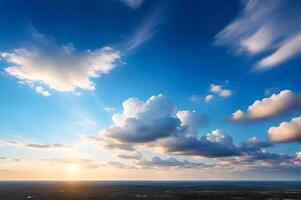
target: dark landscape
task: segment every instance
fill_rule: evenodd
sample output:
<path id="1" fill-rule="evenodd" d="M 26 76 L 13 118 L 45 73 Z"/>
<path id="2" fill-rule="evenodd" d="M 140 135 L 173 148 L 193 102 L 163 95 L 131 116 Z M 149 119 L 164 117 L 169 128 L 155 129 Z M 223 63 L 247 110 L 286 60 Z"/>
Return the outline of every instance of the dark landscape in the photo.
<path id="1" fill-rule="evenodd" d="M 7 200 L 31 199 L 52 200 L 56 200 L 98 199 L 111 200 L 136 199 L 203 199 L 207 200 L 215 199 L 219 200 L 226 199 L 242 199 L 255 200 L 259 199 L 268 200 L 276 200 L 280 199 L 293 200 L 301 199 L 301 182 L 291 181 L 203 181 L 64 181 L 60 182 L 52 181 L 35 181 L 31 182 L 27 181 L 4 181 L 0 183 L 0 200 Z"/>

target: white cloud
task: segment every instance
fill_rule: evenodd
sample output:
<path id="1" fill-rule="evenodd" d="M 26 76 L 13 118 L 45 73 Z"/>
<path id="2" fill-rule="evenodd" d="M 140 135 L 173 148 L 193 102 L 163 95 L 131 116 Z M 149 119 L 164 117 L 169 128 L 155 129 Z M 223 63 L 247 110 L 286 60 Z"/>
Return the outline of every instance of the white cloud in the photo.
<path id="1" fill-rule="evenodd" d="M 251 121 L 265 119 L 270 118 L 276 116 L 283 115 L 287 113 L 296 109 L 300 109 L 301 107 L 301 100 L 300 95 L 298 95 L 289 90 L 284 90 L 277 94 L 274 94 L 268 98 L 265 98 L 261 100 L 256 100 L 253 104 L 249 106 L 247 111 L 245 112 L 238 110 L 232 114 L 231 120 L 235 121 Z"/>
<path id="2" fill-rule="evenodd" d="M 36 92 L 40 94 L 43 94 L 41 95 L 48 97 L 46 96 L 51 96 L 51 95 L 48 91 L 44 90 L 44 88 L 40 86 L 39 86 L 35 88 Z"/>
<path id="3" fill-rule="evenodd" d="M 228 89 L 224 89 L 224 86 L 215 84 L 210 84 L 210 88 L 209 91 L 218 95 L 222 97 L 226 97 L 231 96 L 232 92 L 232 91 Z"/>
<path id="4" fill-rule="evenodd" d="M 116 67 L 115 63 L 120 59 L 120 53 L 110 47 L 105 47 L 94 50 L 87 50 L 82 52 L 78 51 L 71 45 L 59 45 L 52 41 L 46 39 L 43 35 L 39 34 L 35 39 L 37 44 L 30 47 L 25 47 L 6 52 L 0 53 L 0 57 L 9 65 L 5 69 L 6 73 L 22 81 L 37 85 L 37 92 L 41 93 L 47 96 L 49 92 L 41 90 L 41 86 L 44 86 L 60 92 L 74 92 L 78 88 L 86 90 L 92 90 L 95 88 L 95 84 L 92 79 L 108 73 Z"/>
<path id="5" fill-rule="evenodd" d="M 271 44 L 272 40 L 271 33 L 269 28 L 264 26 L 265 27 L 260 28 L 259 30 L 249 37 L 241 40 L 241 45 L 248 51 L 252 54 L 256 54 L 263 51 Z"/>
<path id="6" fill-rule="evenodd" d="M 236 18 L 215 36 L 216 44 L 232 46 L 237 52 L 247 52 L 250 54 L 257 54 L 272 51 L 271 55 L 269 55 L 260 60 L 256 68 L 261 70 L 273 68 L 274 67 L 301 53 L 300 43 L 301 45 L 301 27 L 300 23 L 301 15 L 300 11 L 301 5 L 300 1 L 295 1 L 267 0 L 263 1 L 259 0 L 247 0 L 242 2 L 241 0 L 243 8 Z"/>
<path id="7" fill-rule="evenodd" d="M 226 89 L 225 86 L 226 85 L 210 84 L 209 92 L 213 93 L 212 94 L 208 94 L 205 98 L 205 102 L 209 102 L 213 100 L 214 99 L 214 95 L 213 94 L 217 95 L 221 97 L 225 97 L 224 98 L 228 97 L 232 95 L 232 91 L 230 89 Z"/>
<path id="8" fill-rule="evenodd" d="M 208 95 L 205 97 L 205 101 L 208 102 L 212 101 L 214 98 L 214 96 L 212 95 Z"/>
<path id="9" fill-rule="evenodd" d="M 228 97 L 232 95 L 232 91 L 229 89 L 225 88 L 228 83 L 228 81 L 224 81 L 226 82 L 222 85 L 214 84 L 210 84 L 209 90 L 209 94 L 208 94 L 204 97 L 203 98 L 204 101 L 208 103 L 212 101 L 217 97 L 215 96 L 219 96 L 224 98 Z M 196 103 L 200 103 L 201 100 L 199 96 L 195 95 L 192 95 L 190 98 L 190 100 L 196 102 Z"/>
<path id="10" fill-rule="evenodd" d="M 294 118 L 289 122 L 282 122 L 279 126 L 275 127 L 271 127 L 268 131 L 268 136 L 271 141 L 277 143 L 296 142 L 301 142 L 301 115 L 300 117 Z"/>
<path id="11" fill-rule="evenodd" d="M 222 86 L 221 85 L 211 84 L 210 87 L 210 92 L 216 93 L 219 94 L 221 92 L 222 88 Z"/>
<path id="12" fill-rule="evenodd" d="M 220 91 L 219 95 L 223 97 L 226 97 L 231 96 L 232 92 L 232 91 L 228 89 L 224 89 Z"/>
<path id="13" fill-rule="evenodd" d="M 301 151 L 300 151 L 296 153 L 296 158 L 297 160 L 301 160 Z"/>

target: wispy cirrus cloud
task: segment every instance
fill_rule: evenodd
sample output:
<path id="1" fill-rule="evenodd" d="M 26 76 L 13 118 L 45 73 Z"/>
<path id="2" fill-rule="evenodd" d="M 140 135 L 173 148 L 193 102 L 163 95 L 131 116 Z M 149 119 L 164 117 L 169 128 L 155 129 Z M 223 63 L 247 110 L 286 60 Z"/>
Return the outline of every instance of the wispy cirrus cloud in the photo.
<path id="1" fill-rule="evenodd" d="M 299 22 L 301 18 L 300 10 L 301 6 L 300 1 L 292 0 L 285 1 L 277 0 L 268 0 L 264 1 L 256 0 L 246 0 L 242 1 L 242 9 L 238 15 L 234 20 L 215 36 L 215 44 L 229 46 L 233 48 L 238 52 L 246 52 L 252 55 L 258 54 L 266 52 L 272 52 L 268 55 L 263 57 L 256 65 L 256 69 L 261 70 L 265 70 L 270 69 L 284 62 L 301 53 L 301 26 Z"/>
<path id="2" fill-rule="evenodd" d="M 142 5 L 145 0 L 119 0 L 121 1 L 125 4 L 132 9 L 136 9 L 138 8 Z"/>
<path id="3" fill-rule="evenodd" d="M 154 8 L 147 14 L 145 16 L 141 22 L 131 35 L 124 41 L 123 41 L 121 45 L 124 52 L 126 53 L 130 52 L 135 49 L 142 45 L 144 43 L 151 39 L 155 34 L 157 30 L 159 25 L 164 22 L 164 15 L 166 11 L 166 7 L 165 2 L 158 5 Z"/>

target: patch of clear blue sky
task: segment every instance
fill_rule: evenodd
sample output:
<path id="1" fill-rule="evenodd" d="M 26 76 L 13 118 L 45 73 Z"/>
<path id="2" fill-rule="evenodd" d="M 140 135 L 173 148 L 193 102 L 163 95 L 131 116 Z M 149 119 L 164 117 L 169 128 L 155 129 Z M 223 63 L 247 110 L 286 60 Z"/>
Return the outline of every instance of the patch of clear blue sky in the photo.
<path id="1" fill-rule="evenodd" d="M 232 112 L 238 109 L 246 109 L 254 100 L 263 98 L 265 89 L 277 87 L 281 89 L 289 89 L 295 92 L 300 92 L 300 58 L 294 59 L 272 70 L 261 73 L 250 72 L 254 58 L 246 56 L 236 56 L 224 48 L 213 46 L 214 36 L 230 22 L 237 14 L 239 7 L 239 2 L 234 0 L 213 2 L 214 1 L 169 1 L 164 14 L 162 23 L 156 28 L 154 36 L 121 59 L 127 64 L 120 65 L 110 73 L 98 79 L 94 79 L 96 86 L 96 91 L 81 91 L 82 96 L 78 97 L 71 94 L 63 94 L 52 91 L 53 95 L 47 98 L 40 95 L 28 87 L 18 84 L 15 78 L 10 77 L 3 72 L 5 65 L 1 63 L 0 89 L 1 93 L 0 114 L 1 123 L 0 130 L 2 139 L 22 137 L 41 142 L 65 142 L 78 139 L 77 134 L 95 134 L 103 127 L 110 125 L 111 121 L 111 114 L 104 112 L 101 108 L 105 106 L 113 107 L 120 112 L 122 102 L 128 98 L 134 96 L 145 100 L 151 96 L 163 93 L 180 109 L 196 110 L 209 115 L 209 123 L 200 131 L 203 134 L 218 128 L 223 130 L 232 136 L 236 143 L 254 136 L 261 138 L 265 138 L 269 127 L 296 116 L 301 113 L 294 113 L 284 118 L 246 125 L 233 124 L 226 120 Z M 160 5 L 160 1 L 146 1 L 139 9 L 133 10 L 128 8 L 118 0 L 88 1 L 63 1 L 59 0 L 45 1 L 39 1 L 1 0 L 0 5 L 0 51 L 6 51 L 21 47 L 30 42 L 30 25 L 46 36 L 52 37 L 60 44 L 72 43 L 78 50 L 94 49 L 109 45 L 115 45 L 131 37 L 152 11 Z M 225 80 L 229 81 L 228 87 L 235 93 L 230 97 L 225 99 L 220 99 L 209 104 L 204 103 L 196 104 L 188 100 L 190 96 L 194 94 L 204 97 L 208 92 L 209 85 L 213 83 L 222 84 Z M 293 153 L 298 149 L 297 145 L 278 145 L 274 151 Z"/>

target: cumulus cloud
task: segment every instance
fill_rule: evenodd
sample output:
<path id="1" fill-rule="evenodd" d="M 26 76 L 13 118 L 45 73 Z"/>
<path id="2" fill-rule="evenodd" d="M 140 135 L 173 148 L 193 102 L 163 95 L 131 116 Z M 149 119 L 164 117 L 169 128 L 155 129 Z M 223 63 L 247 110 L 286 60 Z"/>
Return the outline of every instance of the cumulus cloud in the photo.
<path id="1" fill-rule="evenodd" d="M 289 122 L 283 122 L 278 125 L 280 126 L 272 127 L 268 130 L 268 136 L 271 141 L 275 143 L 280 143 L 297 142 L 301 142 L 301 115 L 300 117 L 294 118 Z"/>
<path id="2" fill-rule="evenodd" d="M 163 21 L 165 10 L 168 7 L 165 5 L 160 5 L 158 6 L 157 6 L 151 11 L 137 28 L 130 38 L 124 42 L 124 50 L 125 52 L 129 52 L 140 46 L 140 45 L 149 40 L 155 35 L 156 30 L 158 27 Z M 132 2 L 141 2 L 138 0 L 136 0 Z M 126 0 L 124 1 L 129 1 L 127 0 Z M 161 3 L 164 4 L 164 2 Z"/>
<path id="3" fill-rule="evenodd" d="M 186 111 L 188 110 L 177 111 L 175 105 L 168 100 L 166 96 L 160 95 L 150 97 L 146 102 L 133 97 L 123 102 L 123 109 L 121 113 L 117 113 L 112 116 L 113 123 L 110 127 L 102 129 L 98 136 L 87 136 L 83 137 L 84 140 L 95 143 L 100 146 L 107 149 L 113 149 L 129 151 L 135 151 L 140 148 L 149 148 L 155 150 L 155 152 L 173 155 L 194 156 L 206 157 L 211 158 L 215 158 L 252 155 L 258 154 L 268 148 L 274 145 L 268 141 L 262 141 L 254 137 L 247 141 L 243 142 L 239 145 L 235 145 L 231 136 L 218 129 L 206 134 L 207 135 L 199 136 L 200 127 L 206 122 L 205 118 L 195 111 Z M 118 157 L 126 159 L 138 159 L 139 155 L 133 153 L 121 154 Z"/>
<path id="4" fill-rule="evenodd" d="M 206 122 L 206 118 L 194 111 L 176 111 L 176 108 L 164 95 L 160 94 L 161 95 L 151 97 L 145 102 L 135 98 L 130 98 L 123 103 L 123 113 L 118 113 L 113 115 L 113 125 L 100 131 L 100 136 L 88 136 L 84 138 L 87 140 L 92 141 L 105 148 L 112 149 L 132 150 L 138 145 L 147 145 L 161 147 L 167 152 L 172 153 L 212 157 L 217 156 L 227 156 L 237 154 L 237 149 L 233 144 L 232 138 L 228 135 L 223 133 L 219 130 L 214 131 L 199 139 L 197 137 L 200 126 Z"/>
<path id="5" fill-rule="evenodd" d="M 198 134 L 200 127 L 201 124 L 204 124 L 208 121 L 207 116 L 203 115 L 201 115 L 197 112 L 193 110 L 194 111 L 190 111 L 185 110 L 181 111 L 178 111 L 176 115 L 179 119 L 181 121 L 181 125 L 185 130 L 185 135 L 190 136 L 195 136 Z"/>
<path id="6" fill-rule="evenodd" d="M 46 87 L 61 92 L 75 92 L 76 89 L 92 90 L 96 87 L 93 79 L 110 72 L 116 67 L 116 63 L 120 58 L 120 53 L 109 46 L 94 50 L 78 51 L 71 45 L 58 45 L 53 41 L 38 33 L 34 33 L 35 39 L 37 42 L 33 43 L 32 46 L 19 48 L 6 52 L 0 52 L 0 56 L 7 64 L 5 72 L 21 81 L 36 85 L 36 91 L 44 96 L 48 96 L 51 94 L 43 89 Z"/>
<path id="7" fill-rule="evenodd" d="M 174 116 L 176 109 L 175 107 L 164 95 L 160 94 L 160 95 L 151 97 L 145 102 L 142 101 L 136 98 L 130 98 L 123 103 L 123 112 L 121 113 L 114 114 L 112 118 L 114 123 L 114 125 L 101 131 L 101 135 L 103 135 L 108 138 L 114 139 L 120 142 L 125 143 L 142 143 L 155 141 L 160 138 L 169 137 L 170 135 L 177 134 L 180 130 L 180 120 Z"/>
<path id="8" fill-rule="evenodd" d="M 179 135 L 191 136 L 196 137 L 197 134 L 201 125 L 207 121 L 207 117 L 201 115 L 195 111 L 176 111 L 175 105 L 168 100 L 164 95 L 161 94 L 156 96 L 151 97 L 145 102 L 133 97 L 123 102 L 123 109 L 122 113 L 117 113 L 112 116 L 114 124 L 107 128 L 102 129 L 99 136 L 90 136 L 84 138 L 87 140 L 92 141 L 105 148 L 109 149 L 134 150 L 136 145 L 154 144 L 159 140 L 173 136 L 175 137 Z"/>
<path id="9" fill-rule="evenodd" d="M 72 146 L 67 144 L 46 144 L 32 143 L 28 143 L 17 141 L 2 141 L 1 140 L 0 145 L 6 145 L 18 147 L 23 148 L 29 148 L 43 150 L 66 150 L 72 148 Z"/>
<path id="10" fill-rule="evenodd" d="M 256 0 L 247 0 L 242 2 L 242 7 L 241 11 L 235 19 L 220 32 L 215 36 L 216 44 L 231 46 L 238 52 L 246 52 L 252 55 L 262 53 L 268 51 L 272 51 L 272 53 L 259 61 L 256 67 L 261 70 L 273 68 L 275 66 L 286 61 L 294 56 L 301 54 L 301 26 L 299 22 L 301 18 L 300 10 L 301 6 L 300 1 L 292 0 L 285 1 L 277 0 L 268 0 L 264 1 Z"/>
<path id="11" fill-rule="evenodd" d="M 300 95 L 296 94 L 289 90 L 284 90 L 277 94 L 274 94 L 268 98 L 265 98 L 261 100 L 256 100 L 253 104 L 249 106 L 247 111 L 245 112 L 238 110 L 236 112 L 232 113 L 231 119 L 234 121 L 253 121 L 265 119 L 281 115 L 284 115 L 294 110 L 299 109 L 301 108 L 301 99 Z"/>
<path id="12" fill-rule="evenodd" d="M 252 137 L 252 138 L 245 142 L 242 142 L 239 148 L 241 149 L 239 150 L 246 153 L 247 151 L 248 153 L 251 152 L 261 151 L 261 150 L 266 148 L 273 147 L 273 144 L 271 142 L 267 141 L 262 141 L 255 137 Z"/>
<path id="13" fill-rule="evenodd" d="M 194 136 L 187 136 L 171 137 L 161 141 L 160 146 L 163 150 L 163 151 L 167 153 L 171 153 L 179 155 L 190 155 L 206 157 L 221 157 L 237 155 L 240 153 L 237 147 L 233 143 L 232 137 L 226 134 L 219 130 L 215 130 L 205 136 L 203 136 L 199 139 Z"/>

